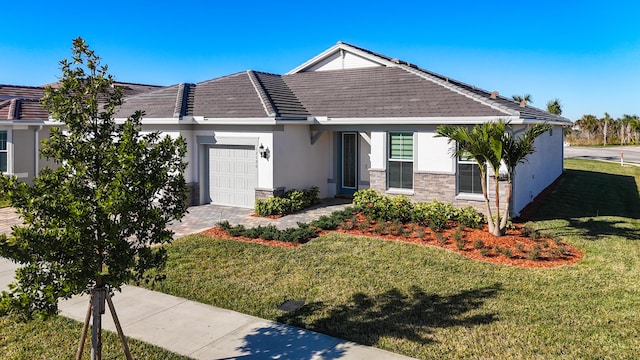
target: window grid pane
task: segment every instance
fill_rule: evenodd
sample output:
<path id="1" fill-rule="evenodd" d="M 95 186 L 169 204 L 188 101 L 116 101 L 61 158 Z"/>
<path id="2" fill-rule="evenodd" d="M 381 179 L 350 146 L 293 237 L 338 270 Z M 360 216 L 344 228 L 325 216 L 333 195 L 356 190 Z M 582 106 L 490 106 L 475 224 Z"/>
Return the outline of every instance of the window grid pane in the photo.
<path id="1" fill-rule="evenodd" d="M 413 159 L 413 133 L 390 133 L 390 158 L 395 159 Z"/>
<path id="2" fill-rule="evenodd" d="M 7 131 L 0 131 L 0 151 L 6 151 L 7 149 Z"/>

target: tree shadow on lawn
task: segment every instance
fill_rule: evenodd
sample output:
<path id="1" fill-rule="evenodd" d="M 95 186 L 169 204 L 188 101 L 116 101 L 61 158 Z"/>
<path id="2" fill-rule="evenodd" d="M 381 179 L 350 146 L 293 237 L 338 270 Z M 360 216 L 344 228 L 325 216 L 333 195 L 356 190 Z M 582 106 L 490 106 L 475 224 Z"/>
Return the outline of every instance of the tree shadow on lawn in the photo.
<path id="1" fill-rule="evenodd" d="M 486 299 L 494 297 L 501 291 L 502 285 L 498 283 L 490 286 L 461 292 L 455 295 L 445 296 L 429 294 L 414 286 L 405 294 L 395 288 L 380 294 L 372 296 L 361 293 L 354 294 L 349 303 L 333 306 L 320 302 L 309 303 L 295 312 L 280 316 L 277 320 L 283 322 L 341 338 L 365 345 L 376 345 L 381 337 L 393 337 L 426 344 L 435 341 L 429 336 L 433 329 L 460 326 L 469 327 L 497 321 L 497 314 L 491 313 L 468 315 L 470 311 L 479 309 L 484 303 Z"/>
<path id="2" fill-rule="evenodd" d="M 640 239 L 640 229 L 634 224 L 633 219 L 640 219 L 640 198 L 637 185 L 634 177 L 599 172 L 568 169 L 560 178 L 541 193 L 532 203 L 522 210 L 521 215 L 525 220 L 539 221 L 554 220 L 567 220 L 566 229 L 556 228 L 552 230 L 559 236 L 570 235 L 578 235 L 590 239 L 596 239 L 602 236 L 619 236 L 635 240 Z"/>

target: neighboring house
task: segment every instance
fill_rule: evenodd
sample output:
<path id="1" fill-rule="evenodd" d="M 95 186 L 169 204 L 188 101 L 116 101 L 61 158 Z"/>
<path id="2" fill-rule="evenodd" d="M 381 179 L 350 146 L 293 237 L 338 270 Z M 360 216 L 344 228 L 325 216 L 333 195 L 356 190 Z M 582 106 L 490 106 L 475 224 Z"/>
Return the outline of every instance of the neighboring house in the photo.
<path id="1" fill-rule="evenodd" d="M 511 209 L 514 216 L 541 191 L 555 180 L 563 171 L 563 126 L 570 125 L 569 120 L 506 98 L 422 69 L 414 65 L 344 43 L 339 43 L 284 75 L 271 74 L 250 70 L 194 84 L 183 83 L 128 97 L 116 116 L 123 119 L 137 110 L 144 110 L 143 130 L 159 130 L 171 136 L 184 136 L 188 145 L 186 179 L 190 186 L 193 204 L 212 203 L 245 207 L 252 207 L 256 198 L 276 195 L 287 189 L 319 186 L 321 197 L 347 196 L 359 189 L 372 188 L 384 194 L 404 194 L 416 201 L 442 200 L 453 203 L 457 206 L 470 205 L 484 211 L 477 164 L 467 159 L 451 158 L 452 147 L 445 138 L 435 137 L 436 128 L 442 124 L 471 125 L 501 119 L 511 122 L 516 133 L 535 123 L 549 122 L 554 128 L 536 140 L 537 152 L 529 157 L 529 161 L 518 166 Z"/>
<path id="2" fill-rule="evenodd" d="M 51 127 L 59 124 L 49 119 L 49 115 L 40 102 L 44 95 L 45 87 L 6 85 L 0 84 L 0 173 L 17 176 L 21 180 L 30 182 L 44 166 L 53 165 L 39 157 L 40 139 L 48 138 Z M 125 95 L 129 96 L 161 88 L 160 86 L 116 82 L 114 85 L 120 87 Z M 54 83 L 49 85 L 54 87 L 58 84 Z"/>

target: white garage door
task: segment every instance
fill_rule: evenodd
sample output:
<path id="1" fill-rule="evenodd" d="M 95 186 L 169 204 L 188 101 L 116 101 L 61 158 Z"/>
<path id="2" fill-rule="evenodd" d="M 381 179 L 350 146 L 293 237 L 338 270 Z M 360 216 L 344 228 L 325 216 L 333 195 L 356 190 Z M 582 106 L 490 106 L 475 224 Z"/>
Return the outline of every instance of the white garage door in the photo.
<path id="1" fill-rule="evenodd" d="M 243 146 L 221 145 L 211 147 L 209 151 L 209 192 L 212 204 L 236 206 L 250 208 L 254 207 L 255 195 L 255 190 L 257 183 L 257 160 L 254 146 Z"/>

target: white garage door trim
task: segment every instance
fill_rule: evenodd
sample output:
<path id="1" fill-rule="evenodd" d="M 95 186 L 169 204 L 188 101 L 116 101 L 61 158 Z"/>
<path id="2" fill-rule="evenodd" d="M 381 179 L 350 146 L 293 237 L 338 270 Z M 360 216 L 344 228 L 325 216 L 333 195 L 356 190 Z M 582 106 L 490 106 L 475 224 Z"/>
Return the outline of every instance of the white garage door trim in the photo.
<path id="1" fill-rule="evenodd" d="M 255 189 L 257 185 L 257 156 L 255 150 L 255 146 L 239 145 L 214 145 L 209 148 L 209 188 L 210 202 L 214 204 L 250 208 L 254 207 L 255 197 Z"/>

